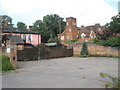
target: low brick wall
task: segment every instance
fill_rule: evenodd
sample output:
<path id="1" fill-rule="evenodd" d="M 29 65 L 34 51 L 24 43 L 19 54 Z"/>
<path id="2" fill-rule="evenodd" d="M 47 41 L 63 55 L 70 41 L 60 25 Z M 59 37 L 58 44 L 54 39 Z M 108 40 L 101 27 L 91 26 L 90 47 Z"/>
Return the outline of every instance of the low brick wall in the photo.
<path id="1" fill-rule="evenodd" d="M 87 43 L 89 53 L 92 54 L 106 55 L 119 56 L 120 54 L 119 55 L 120 51 L 120 48 L 118 47 L 107 47 L 98 45 L 91 43 Z M 73 51 L 74 55 L 80 55 L 81 50 L 82 46 L 82 43 L 74 45 L 73 46 Z"/>

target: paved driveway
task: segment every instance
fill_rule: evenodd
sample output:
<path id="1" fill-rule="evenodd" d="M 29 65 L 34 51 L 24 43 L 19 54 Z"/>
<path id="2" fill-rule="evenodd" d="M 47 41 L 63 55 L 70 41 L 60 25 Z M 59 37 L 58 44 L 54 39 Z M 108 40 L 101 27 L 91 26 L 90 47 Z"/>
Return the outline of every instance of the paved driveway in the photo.
<path id="1" fill-rule="evenodd" d="M 89 58 L 80 58 L 68 57 L 70 58 L 65 58 L 46 60 L 38 61 L 20 62 L 19 63 L 19 69 L 18 69 L 15 71 L 3 73 L 3 78 L 2 76 L 3 82 L 3 88 L 104 88 L 104 85 L 106 81 L 109 81 L 109 79 L 104 79 L 99 76 L 100 71 L 101 72 L 108 73 L 114 76 L 117 76 L 118 72 L 118 59 L 116 58 L 102 58 L 104 57 L 96 58 L 93 57 Z"/>

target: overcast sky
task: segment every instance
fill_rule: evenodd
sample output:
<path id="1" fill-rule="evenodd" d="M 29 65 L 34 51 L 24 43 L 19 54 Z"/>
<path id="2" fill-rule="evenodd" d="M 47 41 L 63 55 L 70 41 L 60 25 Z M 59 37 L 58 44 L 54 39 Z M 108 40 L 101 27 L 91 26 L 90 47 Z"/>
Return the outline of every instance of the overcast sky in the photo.
<path id="1" fill-rule="evenodd" d="M 62 17 L 64 18 L 71 17 L 77 18 L 77 24 L 78 26 L 85 25 L 94 25 L 95 23 L 99 23 L 102 25 L 106 24 L 104 23 L 110 22 L 112 16 L 117 15 L 118 11 L 118 1 L 120 0 L 0 0 L 0 14 L 3 15 L 8 15 L 12 17 L 13 21 L 13 22 L 15 25 L 18 21 L 26 23 L 28 26 L 33 24 L 36 20 L 42 20 L 45 15 L 50 14 L 57 14 Z"/>

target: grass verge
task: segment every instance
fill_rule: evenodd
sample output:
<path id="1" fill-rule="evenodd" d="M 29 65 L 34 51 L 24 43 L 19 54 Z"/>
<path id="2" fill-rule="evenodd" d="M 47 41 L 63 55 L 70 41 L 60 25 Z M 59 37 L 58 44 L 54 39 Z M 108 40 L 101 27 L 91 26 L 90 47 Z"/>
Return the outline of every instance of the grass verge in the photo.
<path id="1" fill-rule="evenodd" d="M 77 55 L 73 57 L 77 57 L 83 58 L 90 57 L 105 57 L 116 58 L 120 58 L 120 56 L 116 56 L 108 55 L 104 55 L 94 54 L 91 54 L 87 55 Z"/>

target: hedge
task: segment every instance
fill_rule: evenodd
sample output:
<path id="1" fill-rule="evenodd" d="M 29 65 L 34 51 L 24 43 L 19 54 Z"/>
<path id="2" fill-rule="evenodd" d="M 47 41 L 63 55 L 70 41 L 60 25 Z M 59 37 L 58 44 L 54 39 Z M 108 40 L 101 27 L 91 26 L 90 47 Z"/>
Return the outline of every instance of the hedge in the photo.
<path id="1" fill-rule="evenodd" d="M 99 45 L 105 46 L 116 47 L 120 47 L 120 37 L 113 37 L 111 38 L 110 38 L 106 40 L 101 40 L 103 41 L 97 40 L 95 38 L 94 42 Z"/>
<path id="2" fill-rule="evenodd" d="M 11 64 L 8 56 L 2 55 L 2 71 L 4 71 L 15 70 L 15 67 Z"/>

